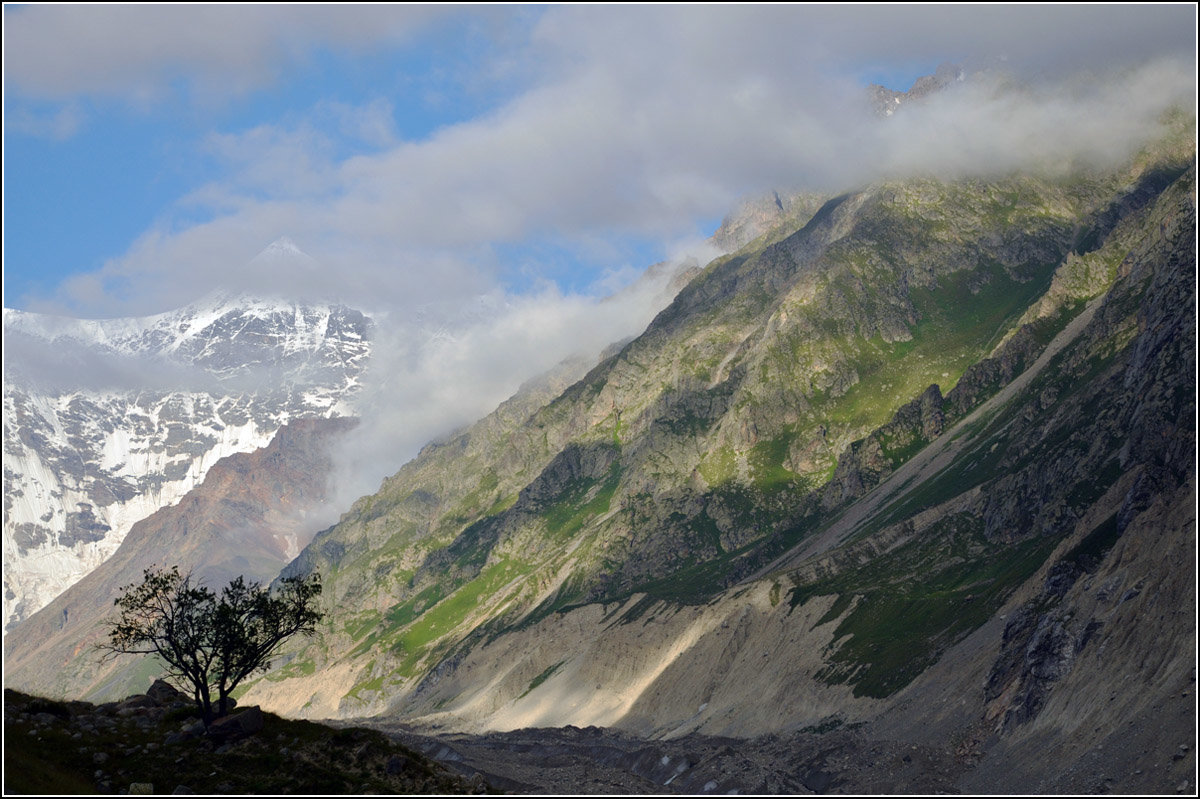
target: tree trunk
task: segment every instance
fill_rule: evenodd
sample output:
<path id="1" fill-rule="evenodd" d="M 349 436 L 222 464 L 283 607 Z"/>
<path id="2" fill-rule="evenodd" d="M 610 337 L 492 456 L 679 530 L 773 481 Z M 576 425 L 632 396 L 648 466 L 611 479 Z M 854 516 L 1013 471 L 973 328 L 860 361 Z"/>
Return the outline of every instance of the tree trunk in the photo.
<path id="1" fill-rule="evenodd" d="M 195 692 L 196 701 L 201 713 L 203 724 L 207 730 L 214 719 L 212 704 L 207 685 L 198 685 Z"/>

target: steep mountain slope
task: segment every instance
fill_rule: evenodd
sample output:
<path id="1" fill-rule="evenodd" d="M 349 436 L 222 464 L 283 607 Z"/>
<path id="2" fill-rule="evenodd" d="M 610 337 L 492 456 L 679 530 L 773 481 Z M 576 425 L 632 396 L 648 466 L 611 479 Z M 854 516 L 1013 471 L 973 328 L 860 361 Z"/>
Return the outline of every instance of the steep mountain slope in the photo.
<path id="1" fill-rule="evenodd" d="M 170 507 L 164 508 L 135 524 L 113 556 L 12 630 L 5 640 L 5 685 L 49 696 L 112 699 L 145 688 L 140 682 L 157 667 L 132 657 L 102 662 L 94 647 L 104 636 L 104 625 L 123 586 L 140 583 L 145 567 L 174 564 L 215 588 L 237 576 L 268 583 L 311 538 L 315 528 L 309 520 L 327 515 L 332 465 L 331 453 L 358 421 L 345 418 L 295 420 L 283 426 L 266 448 L 222 459 L 209 470 L 203 482 Z M 555 369 L 528 382 L 492 415 L 492 424 L 503 425 L 528 416 L 585 373 L 590 363 L 579 357 L 563 362 Z"/>
<path id="2" fill-rule="evenodd" d="M 288 668 L 251 687 L 248 695 L 273 707 L 316 716 L 397 713 L 466 728 L 508 728 L 537 724 L 604 724 L 660 736 L 703 731 L 742 735 L 872 715 L 989 620 L 1069 546 L 1100 559 L 1141 507 L 1120 503 L 1147 461 L 1134 454 L 1154 428 L 1141 396 L 1162 394 L 1156 412 L 1191 419 L 1194 353 L 1151 343 L 1137 319 L 1158 302 L 1175 342 L 1191 323 L 1192 303 L 1176 273 L 1194 268 L 1194 180 L 1184 173 L 1194 154 L 1190 128 L 1184 142 L 1153 149 L 1120 173 L 946 183 L 929 180 L 883 184 L 829 200 L 797 229 L 771 231 L 701 272 L 642 335 L 528 418 L 497 416 L 424 452 L 317 538 L 287 570 L 325 574 L 333 611 L 322 640 L 300 651 Z M 1173 497 L 1181 476 L 1146 489 L 1154 499 Z M 1186 452 L 1190 433 L 1176 426 Z"/>
<path id="3" fill-rule="evenodd" d="M 74 320 L 5 309 L 4 470 L 4 619 L 6 628 L 32 613 L 112 554 L 134 522 L 176 501 L 202 480 L 209 468 L 224 456 L 265 446 L 281 425 L 293 418 L 346 414 L 369 355 L 371 321 L 361 313 L 347 308 L 215 296 L 179 311 L 138 319 Z"/>
<path id="4" fill-rule="evenodd" d="M 216 589 L 237 575 L 268 583 L 313 535 L 305 519 L 325 502 L 332 465 L 331 446 L 356 423 L 345 418 L 293 420 L 279 429 L 267 448 L 228 456 L 212 466 L 201 483 L 173 506 L 163 508 L 133 525 L 115 554 L 5 636 L 5 684 L 44 695 L 81 697 L 97 691 L 104 696 L 122 696 L 146 689 L 147 669 L 156 674 L 157 665 L 126 656 L 103 663 L 93 647 L 105 637 L 104 621 L 110 617 L 121 587 L 141 582 L 143 570 L 152 566 L 177 565 Z"/>

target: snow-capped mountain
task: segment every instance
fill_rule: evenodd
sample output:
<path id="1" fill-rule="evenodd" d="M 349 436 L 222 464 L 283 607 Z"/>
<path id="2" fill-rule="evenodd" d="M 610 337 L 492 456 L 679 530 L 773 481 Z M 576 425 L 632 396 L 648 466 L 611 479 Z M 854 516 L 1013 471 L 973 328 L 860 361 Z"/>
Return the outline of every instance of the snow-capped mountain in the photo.
<path id="1" fill-rule="evenodd" d="M 293 418 L 348 415 L 370 352 L 371 318 L 348 307 L 213 295 L 183 309 L 150 317 L 101 320 L 70 319 L 4 309 L 4 627 L 30 615 L 113 553 L 133 523 L 176 501 L 200 482 L 211 466 L 226 455 L 265 447 L 280 426 Z"/>

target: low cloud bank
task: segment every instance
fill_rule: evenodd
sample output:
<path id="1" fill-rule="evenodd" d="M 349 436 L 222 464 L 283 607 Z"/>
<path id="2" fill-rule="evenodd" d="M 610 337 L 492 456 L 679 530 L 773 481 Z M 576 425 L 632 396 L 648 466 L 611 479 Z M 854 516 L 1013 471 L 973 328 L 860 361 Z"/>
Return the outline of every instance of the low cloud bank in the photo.
<path id="1" fill-rule="evenodd" d="M 583 369 L 590 367 L 606 347 L 640 333 L 675 294 L 673 280 L 680 269 L 699 265 L 695 259 L 683 253 L 674 262 L 649 271 L 634 283 L 606 298 L 565 294 L 549 283 L 526 295 L 488 294 L 461 306 L 424 307 L 419 314 L 378 316 L 372 359 L 356 409 L 361 421 L 339 448 L 331 512 L 342 512 L 358 497 L 377 491 L 383 479 L 394 473 L 426 444 L 486 416 L 529 380 L 544 374 L 571 358 Z M 703 256 L 712 250 L 702 243 L 693 248 Z"/>

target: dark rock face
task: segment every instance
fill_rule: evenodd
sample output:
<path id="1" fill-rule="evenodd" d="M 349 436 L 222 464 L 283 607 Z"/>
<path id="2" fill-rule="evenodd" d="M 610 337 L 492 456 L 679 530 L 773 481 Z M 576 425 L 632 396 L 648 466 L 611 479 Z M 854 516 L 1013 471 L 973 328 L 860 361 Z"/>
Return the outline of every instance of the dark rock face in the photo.
<path id="1" fill-rule="evenodd" d="M 1074 458 L 1035 472 L 1029 483 L 1009 482 L 1009 489 L 1019 491 L 1032 528 L 1046 530 L 1045 515 L 1038 526 L 1034 492 L 1052 496 L 1056 486 L 1076 486 L 1073 496 L 1097 496 L 1117 474 L 1133 475 L 1118 505 L 1073 548 L 1047 569 L 1039 593 L 1020 607 L 1007 621 L 997 656 L 989 672 L 984 697 L 1003 732 L 1012 734 L 1042 713 L 1052 695 L 1089 655 L 1100 660 L 1119 657 L 1121 643 L 1138 635 L 1126 622 L 1120 627 L 1121 606 L 1140 598 L 1147 578 L 1135 579 L 1123 563 L 1133 560 L 1124 539 L 1134 526 L 1145 537 L 1146 515 L 1172 497 L 1193 493 L 1194 430 L 1179 427 L 1178 421 L 1194 414 L 1194 399 L 1188 386 L 1195 363 L 1195 328 L 1187 309 L 1194 304 L 1195 256 L 1187 237 L 1195 232 L 1195 202 L 1185 194 L 1177 204 L 1164 210 L 1159 229 L 1126 257 L 1120 278 L 1093 322 L 1090 338 L 1064 358 L 1068 370 L 1096 369 L 1097 359 L 1086 344 L 1134 331 L 1125 353 L 1101 379 L 1096 380 L 1087 403 L 1066 406 L 1075 414 L 1059 412 L 1059 425 L 1078 427 Z M 1139 663 L 1152 658 L 1163 662 L 1174 654 L 1165 648 L 1178 627 L 1160 614 L 1162 646 L 1131 653 Z M 998 517 L 1007 497 L 1002 493 L 989 506 Z M 1170 585 L 1179 581 L 1170 573 L 1157 573 L 1153 579 Z M 1051 423 L 1035 435 L 1061 439 Z M 1113 646 L 1103 658 L 1092 649 Z M 1034 415 L 1028 414 L 1029 425 L 1037 427 Z M 1081 506 L 1069 518 L 1084 512 Z"/>
<path id="2" fill-rule="evenodd" d="M 891 462 L 885 458 L 882 446 L 877 436 L 870 436 L 866 439 L 852 443 L 839 459 L 837 469 L 822 495 L 822 507 L 827 510 L 843 505 L 861 496 L 876 485 L 891 469 Z"/>
<path id="3" fill-rule="evenodd" d="M 1039 614 L 1029 608 L 1024 608 L 1009 620 L 1004 631 L 1001 654 L 989 675 L 985 691 L 985 699 L 990 702 L 1004 696 L 1007 704 L 1001 724 L 1008 730 L 1033 719 L 1041 709 L 1054 683 L 1070 672 L 1080 642 L 1068 630 L 1063 620 L 1054 614 Z"/>
<path id="4" fill-rule="evenodd" d="M 946 396 L 946 412 L 953 418 L 960 418 L 1031 365 L 1044 348 L 1037 342 L 1030 325 L 1024 325 L 1006 343 L 995 357 L 986 358 L 969 367 L 952 390 Z"/>
<path id="5" fill-rule="evenodd" d="M 15 526 L 13 530 L 13 539 L 20 551 L 28 552 L 49 541 L 52 534 L 52 530 L 44 525 L 32 523 L 22 523 Z M 16 594 L 9 589 L 12 598 L 16 598 Z"/>
<path id="6" fill-rule="evenodd" d="M 522 491 L 518 501 L 521 510 L 531 513 L 537 513 L 539 508 L 557 499 L 573 485 L 583 481 L 595 481 L 605 477 L 616 460 L 619 450 L 608 445 L 584 446 L 572 444 L 559 453 L 543 472 Z"/>
<path id="7" fill-rule="evenodd" d="M 92 506 L 86 503 L 77 503 L 78 511 L 67 514 L 64 530 L 59 534 L 58 541 L 65 546 L 72 547 L 76 544 L 99 541 L 103 540 L 105 536 L 111 529 L 109 525 L 99 522 L 95 517 Z"/>

